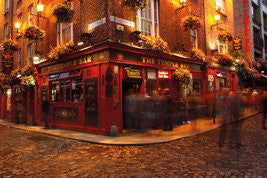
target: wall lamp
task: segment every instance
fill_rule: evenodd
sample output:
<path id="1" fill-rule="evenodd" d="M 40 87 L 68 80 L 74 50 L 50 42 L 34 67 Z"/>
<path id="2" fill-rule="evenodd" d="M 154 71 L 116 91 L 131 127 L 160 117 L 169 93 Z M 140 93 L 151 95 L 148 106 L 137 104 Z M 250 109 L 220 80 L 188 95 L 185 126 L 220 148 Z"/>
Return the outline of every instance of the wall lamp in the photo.
<path id="1" fill-rule="evenodd" d="M 218 14 L 217 13 L 214 17 L 216 23 L 212 25 L 211 26 L 211 31 L 214 26 L 217 26 L 224 23 L 222 22 L 220 22 L 221 16 Z"/>
<path id="2" fill-rule="evenodd" d="M 180 10 L 186 7 L 191 6 L 191 4 L 186 4 L 186 1 L 188 0 L 180 0 L 180 4 L 182 5 L 175 10 L 175 14 L 177 15 L 179 11 Z"/>

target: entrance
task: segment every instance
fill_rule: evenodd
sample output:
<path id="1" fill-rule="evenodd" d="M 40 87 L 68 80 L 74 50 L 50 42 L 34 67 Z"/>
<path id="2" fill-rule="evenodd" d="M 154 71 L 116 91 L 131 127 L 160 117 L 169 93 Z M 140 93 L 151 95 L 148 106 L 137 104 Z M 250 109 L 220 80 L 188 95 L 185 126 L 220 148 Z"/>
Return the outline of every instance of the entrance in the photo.
<path id="1" fill-rule="evenodd" d="M 142 80 L 136 80 L 130 79 L 132 80 L 123 80 L 122 86 L 123 104 L 123 129 L 135 129 L 137 128 L 138 116 L 138 99 L 140 94 L 140 90 L 142 82 Z"/>

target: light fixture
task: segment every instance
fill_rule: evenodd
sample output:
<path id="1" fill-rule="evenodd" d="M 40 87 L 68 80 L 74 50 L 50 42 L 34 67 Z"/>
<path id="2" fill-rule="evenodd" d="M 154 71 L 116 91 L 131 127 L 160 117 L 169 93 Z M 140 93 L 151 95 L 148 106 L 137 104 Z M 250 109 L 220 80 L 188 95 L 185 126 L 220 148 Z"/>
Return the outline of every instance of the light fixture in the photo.
<path id="1" fill-rule="evenodd" d="M 238 59 L 235 60 L 236 64 L 237 63 L 241 61 Z"/>
<path id="2" fill-rule="evenodd" d="M 7 95 L 11 95 L 11 89 L 8 89 L 7 91 Z"/>
<path id="3" fill-rule="evenodd" d="M 188 4 L 186 5 L 187 0 L 180 0 L 179 3 L 180 1 L 179 5 L 180 3 L 180 7 L 178 7 L 175 11 L 176 15 L 177 15 L 179 10 L 189 6 L 191 6 L 191 4 Z"/>
<path id="4" fill-rule="evenodd" d="M 37 12 L 43 12 L 44 10 L 44 5 L 40 3 L 38 3 L 37 6 Z"/>
<path id="5" fill-rule="evenodd" d="M 261 73 L 264 73 L 264 71 L 261 71 Z"/>
<path id="6" fill-rule="evenodd" d="M 220 15 L 218 14 L 217 13 L 214 17 L 216 22 L 220 21 Z"/>
<path id="7" fill-rule="evenodd" d="M 20 29 L 21 25 L 21 23 L 20 22 L 16 22 L 15 24 L 15 28 L 18 29 Z"/>
<path id="8" fill-rule="evenodd" d="M 18 73 L 17 78 L 20 78 L 21 76 L 21 74 L 19 74 Z"/>
<path id="9" fill-rule="evenodd" d="M 85 42 L 81 41 L 76 44 L 79 46 L 80 46 L 84 44 L 84 43 Z"/>
<path id="10" fill-rule="evenodd" d="M 33 60 L 39 60 L 40 59 L 39 56 L 35 56 L 34 55 Z"/>

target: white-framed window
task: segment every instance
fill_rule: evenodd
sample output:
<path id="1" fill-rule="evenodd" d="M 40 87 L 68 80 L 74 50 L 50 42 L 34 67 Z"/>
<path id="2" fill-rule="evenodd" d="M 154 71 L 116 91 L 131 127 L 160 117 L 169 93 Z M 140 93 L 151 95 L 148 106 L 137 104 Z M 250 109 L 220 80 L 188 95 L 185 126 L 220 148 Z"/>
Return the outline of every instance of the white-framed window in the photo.
<path id="1" fill-rule="evenodd" d="M 147 0 L 147 7 L 141 11 L 142 10 L 138 10 L 136 16 L 137 21 L 136 19 L 137 30 L 142 32 L 141 33 L 144 35 L 150 35 L 154 37 L 158 36 L 159 32 L 159 9 L 158 0 Z"/>
<path id="2" fill-rule="evenodd" d="M 31 4 L 28 8 L 28 22 L 29 26 L 35 25 L 34 24 L 33 11 L 33 4 Z"/>
<path id="3" fill-rule="evenodd" d="M 18 21 L 22 26 L 23 22 L 23 17 L 21 12 L 18 16 Z M 17 30 L 20 32 L 21 32 L 21 29 Z"/>
<path id="4" fill-rule="evenodd" d="M 33 64 L 33 46 L 34 45 L 30 44 L 27 46 L 28 58 L 28 64 L 31 65 Z"/>
<path id="5" fill-rule="evenodd" d="M 4 27 L 4 38 L 5 40 L 9 39 L 9 33 L 8 24 L 5 24 Z"/>
<path id="6" fill-rule="evenodd" d="M 17 55 L 18 59 L 18 68 L 21 68 L 22 56 L 22 50 L 20 48 Z"/>
<path id="7" fill-rule="evenodd" d="M 70 41 L 73 41 L 74 37 L 73 38 L 74 34 L 73 27 L 73 22 L 69 23 L 58 23 L 57 26 L 57 42 L 58 44 L 62 44 L 66 43 Z M 70 5 L 71 7 L 72 10 L 74 8 L 74 4 L 72 1 Z"/>
<path id="8" fill-rule="evenodd" d="M 197 30 L 193 30 L 191 29 L 190 31 L 191 45 L 192 48 L 198 48 L 197 34 Z"/>
<path id="9" fill-rule="evenodd" d="M 9 7 L 9 0 L 5 0 L 5 6 L 4 10 L 7 11 L 8 11 Z"/>
<path id="10" fill-rule="evenodd" d="M 221 13 L 225 13 L 225 0 L 216 0 L 216 10 L 220 11 Z"/>
<path id="11" fill-rule="evenodd" d="M 73 41 L 73 22 L 69 23 L 58 23 L 57 26 L 57 31 L 58 35 L 57 40 L 58 38 L 58 44 L 62 44 L 66 43 L 70 41 Z"/>
<path id="12" fill-rule="evenodd" d="M 218 44 L 217 43 L 218 47 L 218 52 L 221 54 L 226 54 L 227 52 L 227 50 L 226 43 L 221 43 L 217 42 Z"/>

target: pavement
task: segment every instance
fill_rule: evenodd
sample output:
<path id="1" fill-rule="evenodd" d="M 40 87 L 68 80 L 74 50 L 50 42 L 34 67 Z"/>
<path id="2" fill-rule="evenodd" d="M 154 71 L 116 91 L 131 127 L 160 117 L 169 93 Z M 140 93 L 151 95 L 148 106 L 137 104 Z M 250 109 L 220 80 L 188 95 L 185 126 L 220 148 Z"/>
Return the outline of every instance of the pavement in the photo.
<path id="1" fill-rule="evenodd" d="M 37 132 L 50 135 L 82 141 L 93 143 L 111 145 L 144 145 L 164 143 L 173 141 L 181 138 L 188 137 L 209 131 L 214 129 L 220 127 L 225 124 L 223 117 L 217 116 L 216 119 L 216 123 L 213 123 L 212 118 L 201 118 L 194 120 L 188 122 L 182 125 L 176 126 L 173 131 L 155 130 L 148 130 L 137 132 L 127 132 L 115 137 L 99 135 L 79 132 L 66 130 L 56 129 L 45 129 L 40 126 L 33 126 L 21 124 L 16 124 L 0 119 L 0 125 L 13 128 L 34 132 Z M 256 115 L 259 114 L 259 111 L 251 108 L 244 110 L 243 117 L 240 118 L 240 121 Z M 233 123 L 229 120 L 226 120 L 226 124 Z"/>

